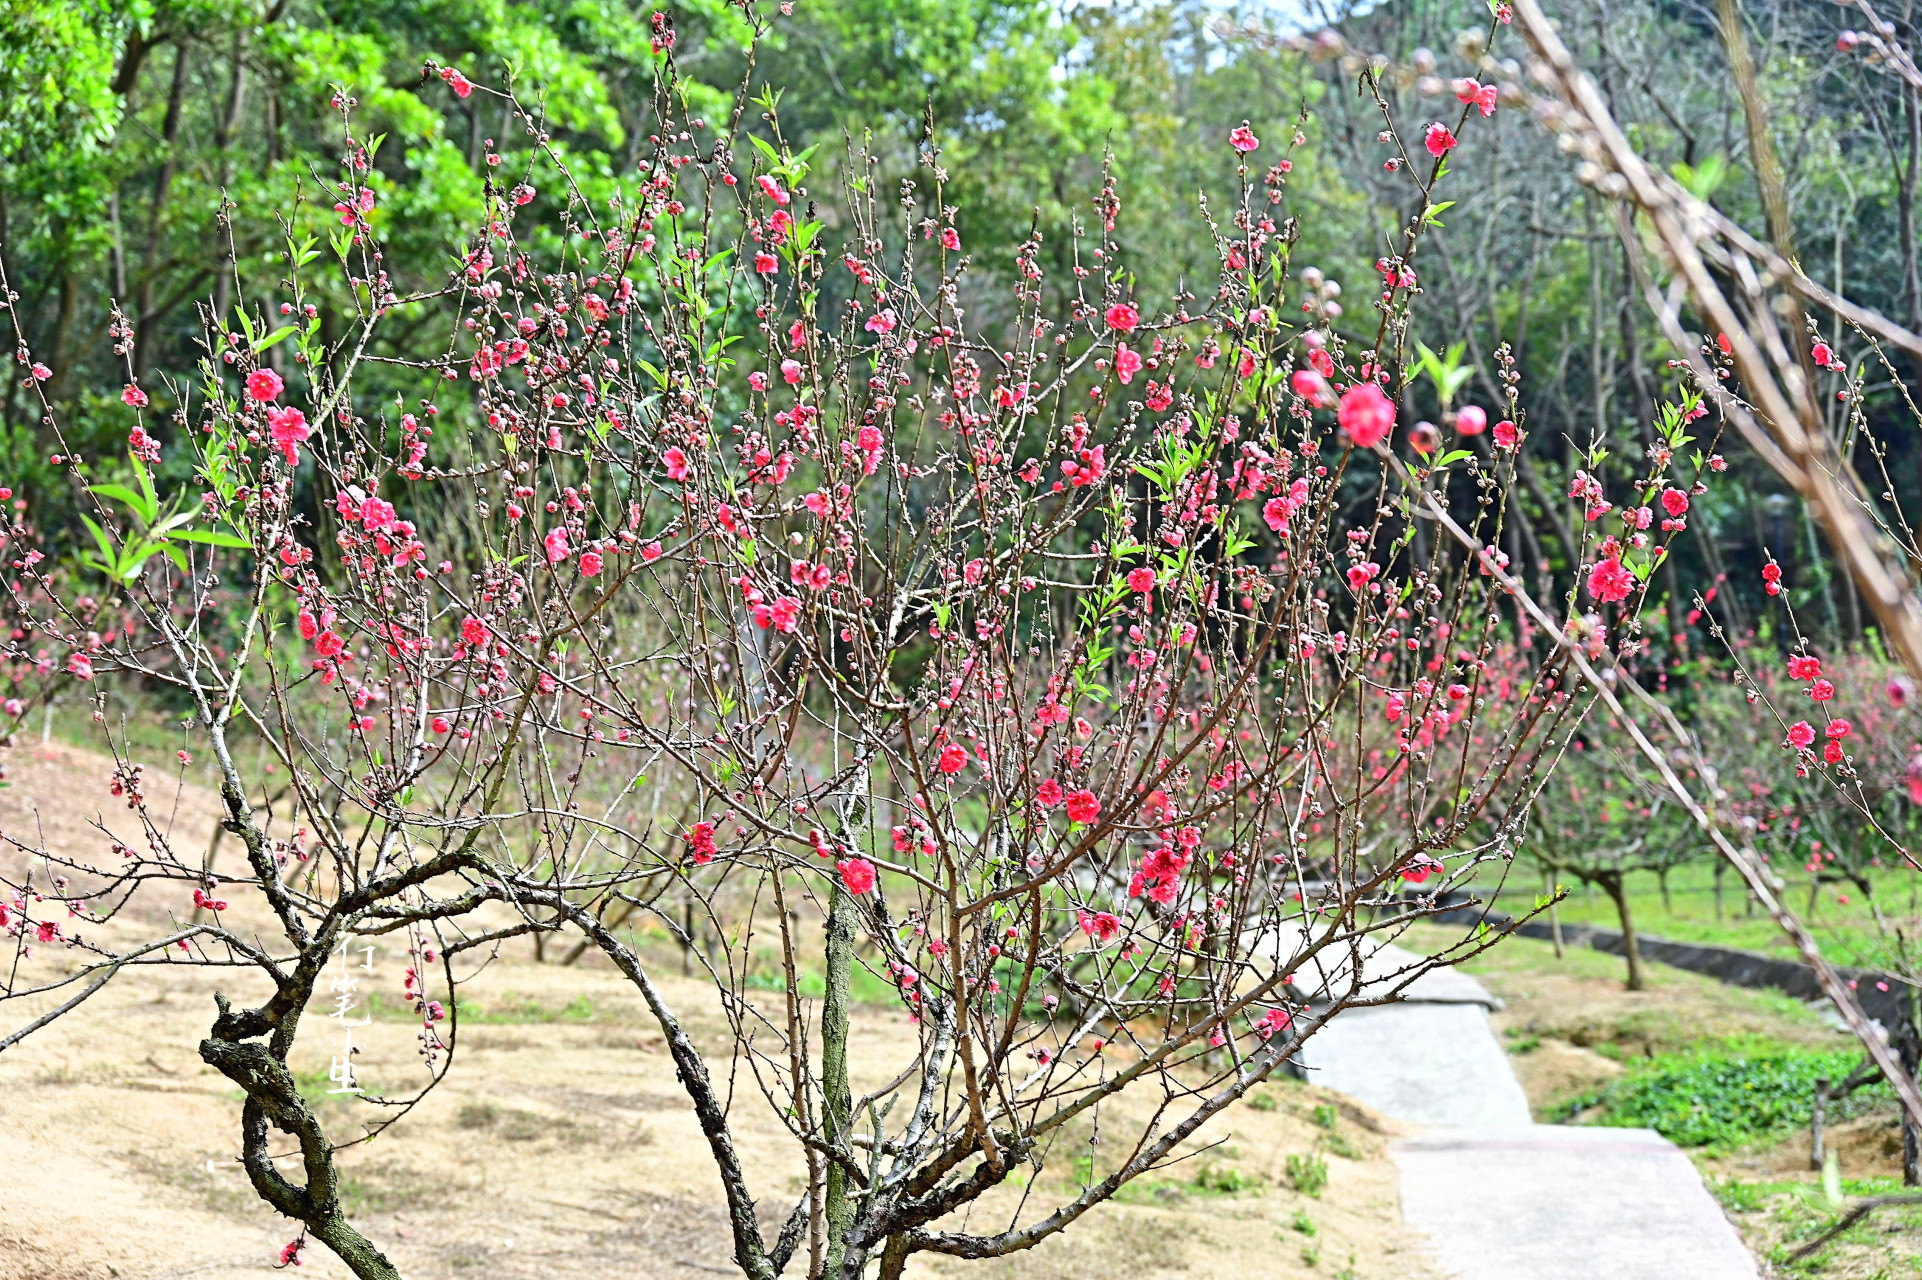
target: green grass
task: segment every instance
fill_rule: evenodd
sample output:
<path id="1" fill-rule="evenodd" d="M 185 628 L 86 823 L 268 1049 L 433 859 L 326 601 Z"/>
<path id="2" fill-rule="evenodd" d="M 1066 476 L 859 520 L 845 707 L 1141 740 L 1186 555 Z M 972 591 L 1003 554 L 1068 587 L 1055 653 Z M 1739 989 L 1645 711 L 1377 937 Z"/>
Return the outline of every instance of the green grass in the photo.
<path id="1" fill-rule="evenodd" d="M 458 1014 L 462 1025 L 508 1025 L 562 1023 L 587 1023 L 597 1020 L 597 1013 L 591 1000 L 583 994 L 564 1005 L 544 1004 L 532 997 L 506 992 L 497 1000 L 491 1000 L 485 1004 L 465 999 L 459 1001 Z M 410 1019 L 414 1016 L 409 1009 L 407 1015 Z"/>
<path id="2" fill-rule="evenodd" d="M 900 994 L 895 987 L 859 963 L 851 968 L 849 986 L 851 998 L 858 1004 L 900 1004 Z M 801 996 L 813 999 L 823 998 L 826 993 L 825 975 L 810 966 L 797 967 L 797 985 Z M 751 972 L 745 979 L 744 986 L 749 991 L 783 992 L 788 988 L 785 976 L 777 970 Z"/>
<path id="3" fill-rule="evenodd" d="M 110 685 L 102 685 L 108 704 L 104 726 L 93 721 L 91 705 L 66 695 L 54 704 L 50 723 L 43 704 L 32 709 L 20 726 L 15 739 L 20 744 L 38 744 L 45 739 L 100 754 L 107 749 L 106 729 L 138 761 L 171 777 L 180 768 L 174 754 L 183 748 L 190 751 L 195 762 L 184 770 L 188 782 L 216 789 L 220 783 L 203 733 L 185 723 L 193 718 L 190 705 L 169 708 L 148 697 L 130 698 Z M 227 735 L 230 749 L 245 772 L 254 762 L 259 746 L 251 728 L 237 719 L 229 724 Z"/>
<path id="4" fill-rule="evenodd" d="M 1318 1198 L 1327 1185 L 1328 1173 L 1326 1162 L 1317 1154 L 1288 1154 L 1285 1164 L 1289 1181 L 1297 1191 L 1312 1198 Z"/>
<path id="5" fill-rule="evenodd" d="M 1808 1123 L 1816 1078 L 1843 1079 L 1860 1063 L 1858 1053 L 1789 1051 L 1772 1048 L 1749 1054 L 1711 1054 L 1658 1057 L 1638 1066 L 1601 1090 L 1577 1096 L 1558 1106 L 1552 1118 L 1563 1119 L 1599 1107 L 1591 1122 L 1609 1126 L 1652 1128 L 1680 1146 L 1726 1151 L 1777 1139 Z M 1844 1121 L 1890 1099 L 1888 1088 L 1878 1082 L 1830 1105 L 1831 1120 Z"/>
<path id="6" fill-rule="evenodd" d="M 1660 879 L 1654 872 L 1634 872 L 1626 877 L 1630 910 L 1638 933 L 1668 940 L 1739 948 L 1796 958 L 1794 947 L 1760 908 L 1749 906 L 1741 880 L 1732 870 L 1723 872 L 1721 910 L 1716 905 L 1714 861 L 1705 859 L 1676 868 L 1668 874 L 1668 894 L 1665 902 Z M 1848 935 L 1875 936 L 1875 925 L 1868 904 L 1853 886 L 1835 883 L 1820 884 L 1810 907 L 1810 876 L 1798 865 L 1773 868 L 1789 882 L 1783 902 L 1821 935 L 1839 963 L 1875 966 L 1874 955 L 1843 954 Z M 1619 918 L 1607 894 L 1589 891 L 1570 877 L 1560 878 L 1569 895 L 1557 910 L 1562 924 L 1619 929 Z M 1877 900 L 1885 911 L 1914 917 L 1922 910 L 1922 876 L 1886 868 L 1874 877 Z M 1537 873 L 1518 867 L 1495 899 L 1495 909 L 1519 916 L 1532 909 L 1543 888 Z M 1846 905 L 1838 900 L 1843 892 L 1851 899 Z"/>
<path id="7" fill-rule="evenodd" d="M 1535 1052 L 1544 1039 L 1558 1039 L 1621 1060 L 1706 1053 L 1749 1055 L 1772 1050 L 1827 1050 L 1849 1043 L 1817 1012 L 1779 991 L 1732 987 L 1715 979 L 1652 962 L 1646 964 L 1647 998 L 1611 999 L 1609 992 L 1620 992 L 1625 972 L 1622 958 L 1584 948 L 1567 948 L 1559 959 L 1548 942 L 1511 937 L 1461 966 L 1509 1003 L 1509 1010 L 1498 1018 L 1512 1054 Z M 1460 935 L 1435 926 L 1418 926 L 1409 932 L 1407 945 L 1423 948 L 1442 946 Z M 1557 978 L 1601 981 L 1586 994 L 1549 981 Z"/>
<path id="8" fill-rule="evenodd" d="M 1219 1158 L 1210 1158 L 1203 1161 L 1189 1178 L 1136 1177 L 1118 1187 L 1113 1198 L 1119 1203 L 1141 1205 L 1168 1204 L 1193 1197 L 1214 1197 L 1238 1195 L 1260 1190 L 1265 1184 L 1259 1175 L 1247 1172 Z M 1074 1184 L 1086 1186 L 1106 1175 L 1098 1169 L 1091 1154 L 1075 1157 L 1071 1167 Z M 1234 1159 L 1234 1148 L 1224 1148 L 1216 1156 Z"/>
<path id="9" fill-rule="evenodd" d="M 1902 1193 L 1905 1189 L 1896 1178 L 1842 1179 L 1843 1208 L 1839 1209 L 1810 1184 L 1796 1181 L 1744 1181 L 1735 1178 L 1712 1180 L 1709 1189 L 1730 1213 L 1750 1215 L 1767 1213 L 1781 1232 L 1780 1241 L 1766 1251 L 1768 1259 L 1784 1275 L 1828 1275 L 1839 1250 L 1853 1248 L 1854 1259 L 1888 1260 L 1890 1264 L 1872 1273 L 1875 1280 L 1922 1274 L 1922 1260 L 1912 1254 L 1904 1258 L 1890 1250 L 1892 1242 L 1912 1242 L 1922 1237 L 1922 1206 L 1891 1206 L 1870 1213 L 1806 1260 L 1791 1260 L 1796 1249 L 1831 1228 L 1850 1205 L 1864 1198 Z"/>
<path id="10" fill-rule="evenodd" d="M 351 1107 L 360 1100 L 360 1095 L 341 1090 L 330 1077 L 330 1065 L 318 1065 L 305 1070 L 297 1070 L 292 1073 L 297 1089 L 310 1108 L 316 1112 L 341 1111 Z M 244 1096 L 234 1090 L 236 1101 Z M 365 1081 L 361 1081 L 362 1088 L 367 1088 Z"/>

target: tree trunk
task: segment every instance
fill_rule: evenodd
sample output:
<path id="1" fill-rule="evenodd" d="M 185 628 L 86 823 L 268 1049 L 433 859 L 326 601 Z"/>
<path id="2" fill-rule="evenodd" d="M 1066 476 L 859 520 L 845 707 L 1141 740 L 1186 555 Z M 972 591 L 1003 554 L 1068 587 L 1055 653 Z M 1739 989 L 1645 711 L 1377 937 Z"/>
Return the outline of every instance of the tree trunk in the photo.
<path id="1" fill-rule="evenodd" d="M 188 70 L 187 41 L 183 39 L 175 44 L 175 58 L 168 104 L 163 126 L 164 153 L 155 180 L 148 217 L 147 237 L 135 311 L 136 339 L 134 357 L 134 370 L 136 382 L 150 364 L 153 332 L 159 318 L 154 311 L 163 217 L 176 167 L 176 148 L 182 117 Z"/>
<path id="2" fill-rule="evenodd" d="M 849 1011 L 856 908 L 851 894 L 837 881 L 832 884 L 825 953 L 825 998 L 822 1015 L 822 1076 L 824 1137 L 836 1148 L 845 1146 L 851 1130 L 851 1092 L 848 1070 Z M 847 1247 L 846 1237 L 855 1213 L 848 1191 L 847 1170 L 837 1161 L 829 1160 L 826 1172 L 824 1201 L 827 1241 L 824 1275 L 838 1279 Z"/>
<path id="3" fill-rule="evenodd" d="M 1918 1066 L 1922 1064 L 1922 1007 L 1922 995 L 1915 987 L 1909 987 L 1909 1007 L 1896 1030 L 1897 1041 L 1895 1046 L 1903 1071 L 1913 1080 L 1918 1077 Z M 1922 1135 L 1907 1108 L 1902 1108 L 1902 1161 L 1904 1186 L 1922 1186 Z"/>
<path id="4" fill-rule="evenodd" d="M 223 231 L 228 241 L 226 259 L 216 273 L 214 312 L 217 323 L 224 324 L 230 307 L 237 269 L 236 257 L 231 251 L 232 229 L 225 207 L 226 187 L 232 175 L 232 150 L 241 122 L 247 88 L 245 55 L 248 48 L 245 29 L 235 32 L 231 58 L 232 68 L 229 92 L 224 110 L 217 124 L 214 143 L 219 154 L 215 195 L 223 203 L 215 218 L 215 236 L 221 238 Z"/>
<path id="5" fill-rule="evenodd" d="M 242 1114 L 242 1163 L 259 1197 L 283 1215 L 303 1222 L 308 1232 L 331 1248 L 359 1280 L 401 1280 L 400 1272 L 376 1245 L 349 1223 L 339 1197 L 339 1179 L 332 1146 L 279 1055 L 285 1051 L 284 1037 L 276 1033 L 272 1046 L 249 1039 L 229 1039 L 235 1032 L 223 1028 L 234 1019 L 223 997 L 216 995 L 222 1013 L 211 1035 L 199 1045 L 201 1059 L 240 1086 L 246 1096 Z M 275 1129 L 296 1138 L 306 1181 L 303 1186 L 292 1183 L 277 1170 L 271 1147 L 286 1145 L 271 1139 Z"/>
<path id="6" fill-rule="evenodd" d="M 1576 544 L 1567 526 L 1560 517 L 1558 504 L 1545 488 L 1529 451 L 1525 447 L 1517 451 L 1517 470 L 1528 493 L 1542 514 L 1542 518 L 1549 526 L 1564 557 L 1565 570 L 1572 575 L 1581 560 Z"/>
<path id="7" fill-rule="evenodd" d="M 1599 884 L 1615 905 L 1620 924 L 1627 970 L 1626 989 L 1633 991 L 1644 990 L 1646 986 L 1639 953 L 1639 944 L 1635 933 L 1626 893 L 1623 873 L 1614 872 L 1598 877 Z"/>
<path id="8" fill-rule="evenodd" d="M 1903 292 L 1907 324 L 1914 329 L 1922 319 L 1922 280 L 1918 276 L 1915 218 L 1918 161 L 1922 159 L 1922 118 L 1918 114 L 1916 92 L 1905 85 L 1897 85 L 1903 101 L 1907 159 L 1898 187 L 1899 240 L 1902 258 Z"/>
<path id="9" fill-rule="evenodd" d="M 117 304 L 125 305 L 127 301 L 127 280 L 125 247 L 118 185 L 109 194 L 108 202 L 111 237 L 110 262 L 112 301 Z"/>
<path id="10" fill-rule="evenodd" d="M 47 385 L 46 394 L 49 403 L 57 405 L 66 393 L 70 369 L 75 357 L 72 348 L 73 331 L 77 308 L 78 288 L 71 257 L 63 267 L 58 290 L 58 304 L 51 351 L 53 374 Z"/>
<path id="11" fill-rule="evenodd" d="M 1824 1162 L 1824 1138 L 1825 1110 L 1830 1082 L 1827 1077 L 1818 1077 L 1815 1081 L 1811 1118 L 1811 1145 L 1810 1168 L 1817 1171 L 1822 1169 Z"/>
<path id="12" fill-rule="evenodd" d="M 909 1255 L 907 1247 L 908 1236 L 904 1233 L 888 1237 L 883 1250 L 877 1280 L 900 1280 L 904 1276 L 906 1263 Z"/>
<path id="13" fill-rule="evenodd" d="M 17 297 L 21 282 L 10 248 L 10 214 L 4 184 L 0 184 L 0 274 L 4 274 L 6 294 L 0 300 L 7 301 L 10 307 Z M 0 392 L 0 422 L 11 428 L 14 422 L 20 378 L 15 375 L 4 379 L 4 390 Z M 17 322 L 20 314 L 16 311 L 14 317 Z"/>
<path id="14" fill-rule="evenodd" d="M 1595 228 L 1593 200 L 1584 200 L 1584 222 L 1588 244 L 1588 264 L 1590 303 L 1589 331 L 1589 356 L 1593 409 L 1597 438 L 1605 437 L 1609 431 L 1610 401 L 1614 378 L 1612 352 L 1605 354 L 1602 267 Z"/>

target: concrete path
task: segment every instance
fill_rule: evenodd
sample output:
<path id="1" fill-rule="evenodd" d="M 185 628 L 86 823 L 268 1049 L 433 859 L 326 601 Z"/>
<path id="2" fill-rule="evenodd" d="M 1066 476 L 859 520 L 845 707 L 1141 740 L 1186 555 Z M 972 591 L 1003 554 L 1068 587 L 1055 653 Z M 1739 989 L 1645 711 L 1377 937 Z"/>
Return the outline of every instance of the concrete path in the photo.
<path id="1" fill-rule="evenodd" d="M 1396 1145 L 1404 1219 L 1428 1235 L 1439 1263 L 1460 1280 L 1756 1280 L 1758 1269 L 1686 1155 L 1651 1130 L 1534 1125 L 1523 1093 L 1486 1018 L 1500 1003 L 1468 976 L 1445 971 L 1418 978 L 1402 1004 L 1344 1011 L 1308 1041 L 1301 1060 L 1311 1080 L 1343 1092 L 1424 1131 Z M 1364 990 L 1386 990 L 1416 957 L 1385 946 L 1363 960 Z"/>
<path id="2" fill-rule="evenodd" d="M 1652 1130 L 1540 1125 L 1522 1129 L 1482 1134 L 1437 1131 L 1404 1141 L 1397 1150 L 1404 1220 L 1430 1237 L 1438 1262 L 1464 1280 L 1757 1280 L 1757 1267 L 1686 1155 Z"/>

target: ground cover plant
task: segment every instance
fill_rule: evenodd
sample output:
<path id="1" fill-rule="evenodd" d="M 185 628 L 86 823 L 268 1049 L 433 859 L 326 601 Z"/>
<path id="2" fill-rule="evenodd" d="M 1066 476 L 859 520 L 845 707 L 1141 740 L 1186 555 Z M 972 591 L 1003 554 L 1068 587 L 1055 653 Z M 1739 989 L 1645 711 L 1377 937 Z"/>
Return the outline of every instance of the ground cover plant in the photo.
<path id="1" fill-rule="evenodd" d="M 1680 1146 L 1728 1149 L 1786 1136 L 1793 1130 L 1806 1129 L 1816 1079 L 1843 1081 L 1861 1064 L 1861 1055 L 1852 1051 L 1800 1052 L 1764 1045 L 1744 1051 L 1668 1056 L 1631 1062 L 1628 1075 L 1598 1091 L 1572 1098 L 1557 1109 L 1561 1119 L 1580 1115 L 1585 1122 L 1615 1126 L 1652 1128 Z M 1859 1091 L 1834 1105 L 1833 1117 L 1843 1121 L 1893 1099 L 1885 1086 Z"/>

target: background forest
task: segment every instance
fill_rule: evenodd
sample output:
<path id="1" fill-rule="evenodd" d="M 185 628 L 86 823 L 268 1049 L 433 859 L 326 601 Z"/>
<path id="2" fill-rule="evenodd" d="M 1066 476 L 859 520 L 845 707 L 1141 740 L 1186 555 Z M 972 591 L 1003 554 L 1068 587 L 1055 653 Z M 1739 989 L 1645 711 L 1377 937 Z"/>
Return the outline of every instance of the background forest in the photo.
<path id="1" fill-rule="evenodd" d="M 134 325 L 134 369 L 184 369 L 195 360 L 203 307 L 227 314 L 234 281 L 210 246 L 232 256 L 241 280 L 269 286 L 284 227 L 324 234 L 336 215 L 295 195 L 336 162 L 339 85 L 384 142 L 373 163 L 389 274 L 402 285 L 438 276 L 444 246 L 477 216 L 490 163 L 509 173 L 529 141 L 420 68 L 426 60 L 515 81 L 544 104 L 555 141 L 584 187 L 631 168 L 641 152 L 655 60 L 643 11 L 611 0 L 110 3 L 22 0 L 0 15 L 0 257 L 34 348 L 53 370 L 48 390 L 98 456 L 113 459 L 131 421 L 107 332 L 115 299 Z M 1118 228 L 1146 299 L 1205 290 L 1215 269 L 1203 200 L 1223 177 L 1208 147 L 1243 119 L 1265 137 L 1310 111 L 1292 190 L 1319 209 L 1296 256 L 1348 289 L 1352 324 L 1374 326 L 1364 298 L 1409 189 L 1383 172 L 1377 108 L 1355 89 L 1363 52 L 1386 60 L 1405 115 L 1438 108 L 1466 64 L 1452 49 L 1483 15 L 1463 4 L 1402 3 L 1324 15 L 1342 37 L 1307 42 L 1271 10 L 1187 3 L 1060 6 L 1036 0 L 842 0 L 801 6 L 758 53 L 796 150 L 814 146 L 819 185 L 831 189 L 852 130 L 871 134 L 891 180 L 907 175 L 931 119 L 986 307 L 1032 223 L 1056 252 L 1102 190 L 1105 146 L 1127 216 Z M 1576 442 L 1607 432 L 1625 469 L 1649 437 L 1667 351 L 1644 307 L 1606 208 L 1525 112 L 1503 112 L 1458 166 L 1467 191 L 1431 235 L 1422 322 L 1466 337 L 1464 398 L 1500 401 L 1491 351 L 1510 343 L 1532 430 L 1512 557 L 1567 591 L 1577 558 L 1558 484 Z M 1912 327 L 1922 323 L 1914 212 L 1922 128 L 1914 91 L 1837 35 L 1837 10 L 1767 2 L 1744 9 L 1789 187 L 1795 246 L 1812 277 Z M 1575 53 L 1596 71 L 1637 147 L 1745 226 L 1764 224 L 1714 4 L 1552 4 Z M 1773 477 L 1760 470 L 1707 496 L 1656 594 L 1669 608 L 1659 639 L 1678 675 L 1703 647 L 1692 595 L 1714 591 L 1735 630 L 1770 637 L 1785 604 L 1838 637 L 1862 638 L 1865 613 L 1845 575 L 1830 573 L 1820 536 Z M 679 6 L 679 64 L 701 109 L 720 114 L 745 60 L 746 31 L 722 3 Z M 35 413 L 12 379 L 0 398 L 7 472 L 22 493 L 54 495 Z M 1922 481 L 1912 432 L 1893 432 L 1896 484 Z M 1758 573 L 1766 547 L 1785 568 L 1781 598 L 1765 597 Z M 1902 409 L 1885 381 L 1871 394 L 1870 415 Z M 1433 402 L 1404 406 L 1411 419 L 1435 414 Z M 440 333 L 424 314 L 421 342 Z"/>
<path id="2" fill-rule="evenodd" d="M 133 375 L 190 369 L 209 316 L 229 316 L 236 289 L 273 291 L 286 241 L 339 233 L 338 212 L 308 196 L 336 164 L 343 91 L 379 145 L 369 175 L 389 280 L 402 291 L 442 278 L 449 246 L 480 216 L 487 175 L 519 173 L 534 139 L 422 67 L 429 62 L 513 82 L 544 109 L 553 144 L 587 199 L 604 202 L 644 153 L 657 55 L 646 10 L 609 0 L 107 3 L 19 0 L 0 14 L 0 260 L 55 409 L 93 476 L 119 478 L 134 411 L 122 403 L 112 307 L 126 313 Z M 1074 279 L 1071 227 L 1089 224 L 1106 189 L 1128 210 L 1115 229 L 1143 300 L 1205 299 L 1218 269 L 1209 220 L 1232 194 L 1211 148 L 1243 120 L 1265 138 L 1299 125 L 1291 192 L 1309 210 L 1293 262 L 1325 273 L 1326 318 L 1363 341 L 1374 332 L 1375 262 L 1414 213 L 1412 187 L 1385 166 L 1381 113 L 1358 79 L 1373 64 L 1399 118 L 1453 108 L 1450 79 L 1472 69 L 1486 18 L 1478 6 L 1416 2 L 1311 13 L 1187 2 L 1057 6 L 1042 0 L 843 0 L 799 6 L 752 55 L 779 98 L 784 142 L 811 155 L 817 191 L 840 190 L 850 146 L 867 145 L 880 191 L 913 176 L 920 147 L 938 146 L 973 269 L 965 286 L 974 320 L 994 327 L 1021 242 L 1036 228 L 1050 280 Z M 1493 353 L 1509 346 L 1515 395 L 1529 422 L 1504 550 L 1543 600 L 1579 589 L 1581 519 L 1564 486 L 1605 436 L 1604 484 L 1628 478 L 1651 443 L 1675 352 L 1655 327 L 1609 206 L 1525 109 L 1499 112 L 1453 162 L 1452 200 L 1426 231 L 1416 335 L 1440 350 L 1433 369 L 1405 384 L 1403 422 L 1442 416 L 1436 393 L 1496 406 L 1510 389 Z M 1915 208 L 1922 128 L 1916 93 L 1829 7 L 1761 2 L 1740 9 L 1786 180 L 1789 242 L 1814 280 L 1913 328 L 1922 325 Z M 1696 497 L 1693 531 L 1655 575 L 1642 666 L 1690 722 L 1735 746 L 1755 727 L 1694 697 L 1730 670 L 1717 620 L 1739 646 L 1784 649 L 1791 619 L 1881 663 L 1873 619 L 1802 504 L 1768 466 L 1735 444 L 1729 482 Z M 1639 150 L 1744 227 L 1766 224 L 1716 4 L 1573 1 L 1548 6 Z M 1667 909 L 1672 871 L 1704 851 L 1679 813 L 1604 800 L 1618 781 L 1570 769 L 1569 793 L 1588 820 L 1544 833 L 1550 873 L 1586 876 L 1590 897 L 1622 865 L 1660 875 Z M 52 542 L 81 533 L 34 401 L 13 377 L 0 390 L 0 468 Z M 719 0 L 677 8 L 677 59 L 691 115 L 724 116 L 750 53 L 747 27 Z M 1922 491 L 1922 451 L 1896 382 L 1869 376 L 1857 414 L 1830 395 L 1831 431 L 1880 441 L 1891 493 Z M 448 318 L 431 307 L 375 342 L 395 381 L 373 369 L 358 393 L 371 405 L 409 386 L 406 362 L 433 357 Z M 1748 778 L 1761 829 L 1796 806 L 1792 780 Z M 1906 742 L 1881 741 L 1878 786 L 1922 788 Z M 1672 881 L 1723 918 L 1722 878 L 1708 860 Z M 1656 851 L 1638 827 L 1585 864 L 1556 851 L 1620 833 L 1624 815 L 1663 833 Z M 1517 98 L 1522 41 L 1506 27 L 1495 46 L 1507 98 Z M 1794 848 L 1778 865 L 1810 861 L 1803 822 L 1776 824 Z M 1835 879 L 1817 838 L 1810 890 Z M 345 292 L 317 308 L 327 343 Z M 533 213 L 555 213 L 567 193 L 544 191 Z M 1774 939 L 1758 918 L 1749 945 Z"/>
<path id="3" fill-rule="evenodd" d="M 24 329 L 53 371 L 49 391 L 101 457 L 114 457 L 131 421 L 107 332 L 115 299 L 133 322 L 135 369 L 182 369 L 195 360 L 202 307 L 226 315 L 234 281 L 208 246 L 221 246 L 247 283 L 272 284 L 284 223 L 311 235 L 337 225 L 331 208 L 295 202 L 303 182 L 338 161 L 336 85 L 357 97 L 361 119 L 386 139 L 374 162 L 388 273 L 405 285 L 438 276 L 443 246 L 476 217 L 490 162 L 510 174 L 529 142 L 421 68 L 425 59 L 514 80 L 543 104 L 556 142 L 583 186 L 631 168 L 642 151 L 654 62 L 645 10 L 606 0 L 453 3 L 393 0 L 93 4 L 22 0 L 0 15 L 0 248 Z M 1348 287 L 1353 323 L 1373 327 L 1364 297 L 1408 190 L 1383 172 L 1379 111 L 1354 88 L 1363 53 L 1389 62 L 1405 114 L 1438 107 L 1467 64 L 1452 49 L 1480 16 L 1461 4 L 1399 4 L 1326 16 L 1342 37 L 1305 41 L 1270 11 L 1179 3 L 1057 7 L 1039 0 L 842 0 L 803 5 L 758 54 L 796 151 L 813 145 L 819 186 L 832 187 L 851 131 L 866 133 L 903 178 L 931 120 L 985 305 L 1032 224 L 1063 253 L 1070 219 L 1090 217 L 1108 149 L 1126 216 L 1120 230 L 1144 299 L 1205 287 L 1215 270 L 1203 199 L 1222 178 L 1208 146 L 1245 118 L 1265 137 L 1310 110 L 1293 190 L 1319 208 L 1296 258 Z M 1531 569 L 1571 583 L 1573 542 L 1556 486 L 1572 441 L 1609 431 L 1625 468 L 1651 427 L 1666 350 L 1644 309 L 1607 211 L 1527 114 L 1509 110 L 1458 164 L 1472 197 L 1444 213 L 1425 272 L 1426 322 L 1466 336 L 1464 398 L 1499 401 L 1491 351 L 1509 341 L 1530 414 L 1530 508 L 1516 533 Z M 1838 40 L 1829 6 L 1754 4 L 1744 9 L 1786 171 L 1795 246 L 1811 277 L 1912 327 L 1922 322 L 1914 208 L 1921 127 L 1914 90 Z M 1551 5 L 1639 147 L 1745 226 L 1764 222 L 1713 4 L 1642 4 Z M 1758 472 L 1699 504 L 1696 537 L 1665 571 L 1673 658 L 1685 662 L 1702 640 L 1688 619 L 1690 594 L 1718 587 L 1737 631 L 1773 625 L 1757 574 L 1765 545 L 1785 567 L 1784 602 L 1840 635 L 1862 637 L 1862 607 L 1844 577 L 1828 573 L 1820 535 Z M 680 67 L 697 99 L 743 73 L 747 33 L 720 3 L 677 10 Z M 24 494 L 49 494 L 34 412 L 12 380 L 0 400 L 9 475 Z M 1894 432 L 1896 482 L 1921 480 L 1910 432 Z M 1883 381 L 1871 409 L 1900 409 L 1895 388 Z M 720 87 L 697 110 L 729 110 Z"/>

